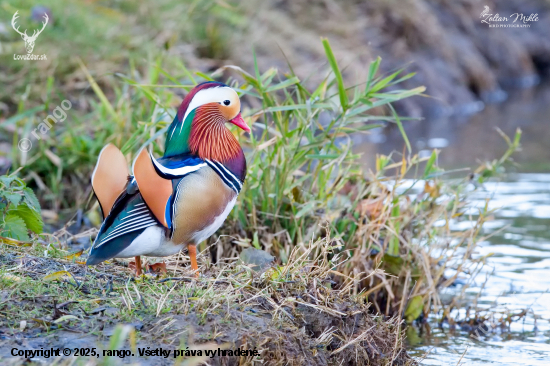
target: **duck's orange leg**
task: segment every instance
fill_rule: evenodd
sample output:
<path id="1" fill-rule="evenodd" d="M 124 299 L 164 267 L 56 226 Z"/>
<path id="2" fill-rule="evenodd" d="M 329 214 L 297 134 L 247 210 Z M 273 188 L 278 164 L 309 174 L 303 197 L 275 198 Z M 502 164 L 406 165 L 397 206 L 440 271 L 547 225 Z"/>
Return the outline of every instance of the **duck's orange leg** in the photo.
<path id="1" fill-rule="evenodd" d="M 194 244 L 189 244 L 188 247 L 189 254 L 191 262 L 191 268 L 195 271 L 195 275 L 197 278 L 199 274 L 198 271 L 198 267 L 197 258 L 196 245 Z"/>
<path id="2" fill-rule="evenodd" d="M 141 260 L 140 256 L 135 256 L 136 274 L 137 278 L 138 277 L 142 275 L 142 271 Z"/>

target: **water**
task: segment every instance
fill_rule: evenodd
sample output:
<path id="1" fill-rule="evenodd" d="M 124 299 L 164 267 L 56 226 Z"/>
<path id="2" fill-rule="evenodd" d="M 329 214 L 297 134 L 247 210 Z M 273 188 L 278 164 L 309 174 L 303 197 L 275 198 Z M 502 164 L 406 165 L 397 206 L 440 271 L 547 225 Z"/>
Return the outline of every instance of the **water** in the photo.
<path id="1" fill-rule="evenodd" d="M 505 152 L 507 147 L 501 136 L 496 131 L 497 127 L 511 137 L 519 126 L 523 132 L 521 152 L 513 157 L 523 172 L 550 172 L 550 82 L 536 88 L 509 92 L 508 100 L 500 104 L 488 104 L 483 111 L 475 115 L 451 118 L 428 118 L 424 120 L 405 122 L 405 129 L 415 152 L 428 152 L 429 149 L 436 148 L 442 151 L 439 160 L 440 165 L 449 168 L 456 168 L 476 165 L 477 160 L 489 160 L 499 157 Z M 404 143 L 399 131 L 393 124 L 389 128 L 376 130 L 372 134 L 356 136 L 355 143 L 367 166 L 374 166 L 376 153 L 388 154 L 394 151 L 403 151 Z"/>
<path id="2" fill-rule="evenodd" d="M 441 330 L 432 322 L 430 332 L 409 329 L 408 338 L 411 354 L 417 357 L 425 356 L 422 365 L 550 365 L 550 135 L 550 86 L 543 86 L 536 89 L 512 93 L 506 103 L 489 106 L 479 114 L 465 120 L 428 120 L 409 124 L 407 132 L 416 152 L 433 148 L 441 149 L 440 164 L 449 168 L 471 166 L 478 160 L 489 160 L 497 158 L 506 150 L 506 145 L 495 131 L 496 126 L 511 135 L 517 126 L 523 130 L 522 149 L 514 158 L 521 166 L 512 170 L 502 182 L 485 184 L 486 191 L 476 192 L 472 208 L 485 205 L 485 197 L 492 197 L 490 208 L 498 208 L 493 220 L 486 224 L 484 234 L 494 234 L 480 244 L 477 255 L 481 256 L 494 253 L 487 261 L 487 265 L 477 278 L 476 285 L 467 291 L 466 303 L 495 312 L 519 313 L 528 309 L 527 315 L 504 330 L 497 326 L 479 340 L 472 338 L 466 330 L 450 330 L 446 325 Z M 393 150 L 402 151 L 403 143 L 397 130 L 379 132 L 358 146 L 358 150 L 365 152 L 366 164 L 372 166 L 374 153 L 388 153 Z M 460 291 L 459 287 L 449 291 Z"/>
<path id="3" fill-rule="evenodd" d="M 467 293 L 472 300 L 479 292 L 482 284 L 488 275 L 487 282 L 478 301 L 478 307 L 499 312 L 519 313 L 525 309 L 529 309 L 527 316 L 519 322 L 515 322 L 507 329 L 496 328 L 480 341 L 470 337 L 467 332 L 457 331 L 453 333 L 448 329 L 433 329 L 430 337 L 420 338 L 414 346 L 413 354 L 420 357 L 425 351 L 432 350 L 423 365 L 457 364 L 463 351 L 467 351 L 462 361 L 464 365 L 550 365 L 550 233 L 548 229 L 550 222 L 550 174 L 514 174 L 503 182 L 486 185 L 487 192 L 479 192 L 475 197 L 474 206 L 482 207 L 485 203 L 485 197 L 492 196 L 490 208 L 499 208 L 494 218 L 486 228 L 485 233 L 495 233 L 492 237 L 480 244 L 477 254 L 481 256 L 494 253 L 476 282 L 478 286 L 470 289 Z"/>

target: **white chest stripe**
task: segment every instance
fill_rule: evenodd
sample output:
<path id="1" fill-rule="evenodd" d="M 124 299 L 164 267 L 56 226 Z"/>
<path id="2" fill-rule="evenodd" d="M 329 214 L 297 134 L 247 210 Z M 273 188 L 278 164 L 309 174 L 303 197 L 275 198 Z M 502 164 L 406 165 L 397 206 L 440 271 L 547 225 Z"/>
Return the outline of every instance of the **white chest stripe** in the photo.
<path id="1" fill-rule="evenodd" d="M 242 184 L 240 180 L 228 169 L 222 164 L 216 161 L 214 163 L 224 171 L 226 175 L 228 175 L 233 178 L 233 179 L 237 184 L 239 188 L 239 192 L 242 188 Z M 211 162 L 210 160 L 206 159 L 206 160 Z"/>
<path id="2" fill-rule="evenodd" d="M 205 166 L 206 166 L 206 163 L 202 163 L 197 165 L 191 166 L 185 166 L 180 168 L 174 169 L 167 168 L 165 167 L 157 161 L 151 153 L 149 153 L 153 163 L 158 170 L 165 174 L 167 174 L 177 176 L 182 176 L 196 171 Z"/>
<path id="3" fill-rule="evenodd" d="M 231 181 L 232 180 L 227 179 L 217 166 L 211 162 L 212 161 L 206 160 L 209 162 L 209 166 L 214 169 L 223 181 L 234 191 L 238 194 L 239 192 L 235 186 Z"/>
<path id="4" fill-rule="evenodd" d="M 238 194 L 242 188 L 242 184 L 240 180 L 229 170 L 222 164 L 216 161 L 212 161 L 208 159 L 205 159 L 208 164 L 212 169 L 216 171 L 216 172 L 225 183 Z"/>

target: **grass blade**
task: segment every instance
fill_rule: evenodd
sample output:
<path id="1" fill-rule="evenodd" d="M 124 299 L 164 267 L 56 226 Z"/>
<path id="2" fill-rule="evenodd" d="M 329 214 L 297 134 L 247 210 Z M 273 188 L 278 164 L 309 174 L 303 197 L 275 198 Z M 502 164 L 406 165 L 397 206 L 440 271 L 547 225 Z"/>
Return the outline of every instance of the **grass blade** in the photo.
<path id="1" fill-rule="evenodd" d="M 336 59 L 330 46 L 328 39 L 324 38 L 322 41 L 325 51 L 327 57 L 330 65 L 335 75 L 336 80 L 338 85 L 338 89 L 340 100 L 341 105 L 344 111 L 346 111 L 349 103 L 348 98 L 344 84 L 342 75 L 337 63 Z"/>

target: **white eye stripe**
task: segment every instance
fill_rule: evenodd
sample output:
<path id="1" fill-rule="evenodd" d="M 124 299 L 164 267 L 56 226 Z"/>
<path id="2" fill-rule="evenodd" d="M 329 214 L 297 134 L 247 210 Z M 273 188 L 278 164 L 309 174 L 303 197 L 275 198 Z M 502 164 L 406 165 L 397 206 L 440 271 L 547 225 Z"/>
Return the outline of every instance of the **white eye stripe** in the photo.
<path id="1" fill-rule="evenodd" d="M 238 96 L 234 89 L 227 87 L 216 87 L 200 90 L 193 98 L 187 109 L 183 118 L 184 122 L 191 111 L 202 105 L 215 102 L 218 103 L 222 103 L 227 100 L 232 101 L 238 100 Z"/>

